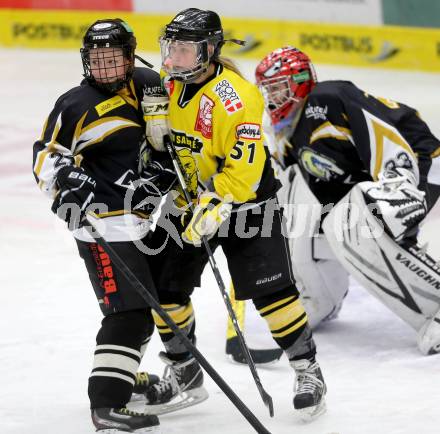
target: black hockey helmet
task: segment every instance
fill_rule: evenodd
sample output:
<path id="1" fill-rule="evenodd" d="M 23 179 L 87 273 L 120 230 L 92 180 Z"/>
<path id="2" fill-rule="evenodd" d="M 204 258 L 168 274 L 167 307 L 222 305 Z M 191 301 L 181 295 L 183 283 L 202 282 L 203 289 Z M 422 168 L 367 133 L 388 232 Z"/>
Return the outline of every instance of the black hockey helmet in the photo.
<path id="1" fill-rule="evenodd" d="M 130 26 L 125 22 L 118 18 L 113 19 L 108 19 L 98 20 L 89 27 L 83 38 L 83 48 L 80 50 L 84 69 L 84 76 L 90 84 L 110 92 L 115 92 L 126 86 L 129 82 L 132 76 L 134 68 L 134 56 L 136 45 L 136 39 Z M 102 54 L 98 55 L 100 60 L 109 62 L 109 65 L 99 65 L 94 71 L 99 71 L 99 74 L 105 77 L 101 80 L 97 80 L 91 70 L 90 56 L 91 50 L 101 48 L 110 50 L 102 50 Z M 114 75 L 115 69 L 114 65 L 121 61 L 120 50 L 122 50 L 124 61 L 129 63 L 123 76 L 118 75 Z"/>
<path id="2" fill-rule="evenodd" d="M 170 45 L 177 41 L 194 43 L 194 49 L 196 49 L 197 59 L 196 64 L 191 68 L 185 71 L 171 71 L 165 68 L 170 75 L 176 79 L 186 82 L 193 81 L 206 71 L 211 61 L 217 59 L 225 41 L 221 21 L 219 15 L 215 12 L 208 10 L 202 10 L 195 8 L 188 8 L 178 13 L 165 28 L 163 35 L 160 39 L 163 66 L 166 58 L 169 54 Z M 208 45 L 212 45 L 214 49 L 208 49 Z"/>

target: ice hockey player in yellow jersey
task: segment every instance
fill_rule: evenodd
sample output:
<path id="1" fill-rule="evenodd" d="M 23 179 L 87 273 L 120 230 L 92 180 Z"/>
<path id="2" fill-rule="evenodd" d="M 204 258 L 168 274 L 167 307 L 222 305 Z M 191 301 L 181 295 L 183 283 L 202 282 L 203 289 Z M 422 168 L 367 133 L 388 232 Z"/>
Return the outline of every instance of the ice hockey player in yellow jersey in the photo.
<path id="1" fill-rule="evenodd" d="M 155 109 L 154 97 L 143 98 L 146 114 L 161 113 L 155 121 L 153 116 L 147 116 L 147 135 L 157 150 L 164 150 L 162 135 L 168 131 L 171 137 L 195 205 L 194 211 L 184 223 L 181 230 L 185 248 L 171 248 L 162 267 L 163 275 L 159 285 L 159 298 L 162 305 L 190 337 L 194 337 L 195 322 L 190 296 L 195 286 L 200 286 L 200 277 L 207 259 L 204 249 L 200 248 L 201 236 L 207 237 L 213 250 L 220 245 L 226 257 L 237 300 L 251 299 L 266 322 L 276 343 L 283 349 L 296 374 L 294 406 L 305 419 L 316 417 L 324 411 L 326 387 L 320 368 L 315 358 L 316 347 L 293 277 L 287 243 L 282 233 L 282 222 L 276 194 L 280 186 L 271 167 L 269 151 L 263 142 L 262 119 L 265 104 L 256 86 L 244 79 L 232 62 L 219 56 L 225 42 L 220 17 L 214 12 L 191 8 L 178 13 L 166 27 L 160 41 L 165 87 L 169 96 L 169 130 L 167 130 L 166 110 Z M 156 317 L 158 328 L 165 346 L 170 372 L 154 389 L 158 392 L 150 397 L 151 404 L 165 403 L 169 398 L 178 395 L 181 389 L 187 390 L 193 378 L 197 387 L 202 384 L 201 371 L 194 368 L 198 363 L 185 350 L 166 326 Z M 159 96 L 156 109 L 165 102 Z"/>

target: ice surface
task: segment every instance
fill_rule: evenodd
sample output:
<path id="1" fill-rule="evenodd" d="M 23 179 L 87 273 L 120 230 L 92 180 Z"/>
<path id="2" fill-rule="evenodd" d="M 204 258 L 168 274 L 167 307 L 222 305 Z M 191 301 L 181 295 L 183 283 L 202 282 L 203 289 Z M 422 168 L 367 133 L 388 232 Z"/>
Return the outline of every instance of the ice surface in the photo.
<path id="1" fill-rule="evenodd" d="M 0 331 L 0 433 L 80 434 L 93 432 L 88 409 L 87 380 L 92 361 L 95 334 L 98 329 L 101 316 L 83 265 L 69 233 L 50 211 L 50 204 L 37 189 L 31 170 L 32 142 L 39 137 L 43 123 L 58 96 L 78 83 L 82 72 L 79 54 L 75 52 L 11 50 L 3 48 L 0 52 L 0 106 L 0 288 L 1 292 Z M 424 357 L 417 351 L 414 332 L 362 289 L 353 285 L 338 319 L 315 332 L 319 359 L 328 385 L 327 414 L 311 424 L 302 424 L 292 410 L 293 374 L 285 359 L 273 367 L 259 370 L 264 386 L 274 399 L 276 418 L 270 419 L 246 367 L 229 364 L 224 355 L 226 312 L 211 272 L 208 268 L 203 275 L 203 286 L 194 296 L 199 348 L 273 434 L 407 434 L 440 432 L 440 356 Z M 318 66 L 319 79 L 342 78 L 351 80 L 374 95 L 386 96 L 417 107 L 436 135 L 440 137 L 439 95 L 440 75 L 324 66 Z M 198 406 L 161 418 L 163 433 L 240 434 L 255 432 L 211 380 L 206 380 L 211 399 Z M 439 212 L 436 207 L 423 229 L 423 238 L 431 240 L 430 251 L 440 259 Z M 156 334 L 141 367 L 160 374 L 162 366 L 156 355 L 162 347 Z M 252 76 L 254 62 L 239 62 L 248 77 Z M 144 55 L 158 66 L 159 56 Z M 224 272 L 225 262 L 221 254 L 216 254 Z"/>

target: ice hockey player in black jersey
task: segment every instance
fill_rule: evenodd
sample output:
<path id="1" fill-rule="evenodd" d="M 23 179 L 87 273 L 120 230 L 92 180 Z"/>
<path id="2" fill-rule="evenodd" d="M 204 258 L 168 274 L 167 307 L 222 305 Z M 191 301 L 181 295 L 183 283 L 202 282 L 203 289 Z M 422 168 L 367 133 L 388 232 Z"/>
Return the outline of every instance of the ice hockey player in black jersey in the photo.
<path id="1" fill-rule="evenodd" d="M 133 392 L 144 393 L 153 378 L 137 371 L 144 351 L 154 328 L 151 310 L 113 263 L 111 256 L 81 227 L 86 212 L 93 211 L 99 230 L 145 286 L 153 291 L 146 276 L 146 266 L 153 272 L 158 269 L 156 256 L 146 256 L 134 243 L 144 241 L 149 235 L 149 216 L 155 207 L 154 202 L 143 204 L 142 199 L 166 193 L 172 186 L 175 180 L 167 154 L 158 152 L 145 143 L 145 125 L 141 104 L 144 95 L 156 94 L 161 90 L 160 76 L 151 69 L 134 67 L 136 39 L 129 25 L 120 19 L 103 19 L 95 22 L 85 33 L 81 53 L 85 79 L 58 99 L 46 122 L 41 137 L 34 145 L 33 172 L 40 188 L 52 201 L 52 211 L 65 220 L 73 233 L 104 317 L 96 339 L 93 368 L 90 376 L 88 389 L 94 425 L 98 431 L 113 432 L 159 432 L 158 417 L 129 411 L 126 406 Z"/>
<path id="2" fill-rule="evenodd" d="M 317 81 L 314 68 L 308 56 L 296 48 L 288 46 L 272 51 L 256 67 L 256 80 L 264 96 L 273 129 L 273 154 L 283 186 L 280 194 L 291 235 L 290 244 L 295 276 L 301 287 L 301 296 L 312 326 L 336 316 L 348 288 L 348 273 L 352 274 L 374 295 L 417 332 L 419 349 L 425 354 L 440 352 L 440 307 L 438 293 L 440 286 L 440 270 L 435 261 L 417 243 L 418 226 L 437 200 L 440 190 L 440 142 L 431 132 L 416 110 L 402 103 L 369 94 L 348 81 Z M 306 211 L 300 212 L 300 207 L 306 205 Z"/>

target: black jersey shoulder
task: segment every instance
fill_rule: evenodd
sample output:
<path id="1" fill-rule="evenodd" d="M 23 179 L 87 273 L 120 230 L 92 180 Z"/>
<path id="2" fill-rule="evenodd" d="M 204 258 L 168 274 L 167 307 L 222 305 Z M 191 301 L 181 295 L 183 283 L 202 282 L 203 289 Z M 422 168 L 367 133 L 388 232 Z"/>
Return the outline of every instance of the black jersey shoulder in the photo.
<path id="1" fill-rule="evenodd" d="M 359 88 L 354 85 L 351 81 L 337 80 L 331 80 L 327 81 L 318 82 L 314 88 L 309 95 L 309 99 L 318 100 L 339 100 L 344 101 L 345 98 L 354 98 L 359 96 L 362 92 Z"/>
<path id="2" fill-rule="evenodd" d="M 85 80 L 78 86 L 73 88 L 64 94 L 56 101 L 54 109 L 59 112 L 63 112 L 63 119 L 74 121 L 81 117 L 84 113 L 93 108 L 98 104 L 114 96 L 114 95 L 102 92 L 90 85 Z"/>
<path id="3" fill-rule="evenodd" d="M 139 99 L 146 95 L 165 95 L 160 76 L 157 72 L 151 69 L 142 67 L 136 67 L 133 74 L 133 81 L 136 93 Z"/>

